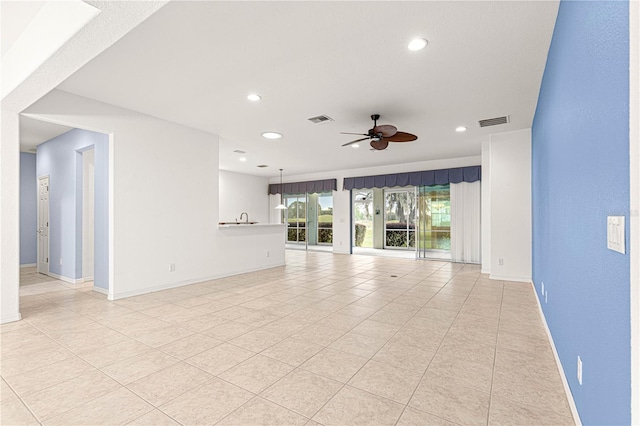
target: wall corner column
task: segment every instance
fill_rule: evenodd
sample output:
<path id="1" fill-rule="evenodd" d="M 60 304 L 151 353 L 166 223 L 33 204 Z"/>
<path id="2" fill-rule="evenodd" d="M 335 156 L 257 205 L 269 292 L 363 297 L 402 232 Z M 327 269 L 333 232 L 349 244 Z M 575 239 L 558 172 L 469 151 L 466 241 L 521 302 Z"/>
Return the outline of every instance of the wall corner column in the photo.
<path id="1" fill-rule="evenodd" d="M 19 309 L 19 183 L 20 179 L 19 172 L 19 114 L 14 112 L 2 110 L 1 115 L 0 173 L 0 323 L 4 323 L 21 320 Z"/>

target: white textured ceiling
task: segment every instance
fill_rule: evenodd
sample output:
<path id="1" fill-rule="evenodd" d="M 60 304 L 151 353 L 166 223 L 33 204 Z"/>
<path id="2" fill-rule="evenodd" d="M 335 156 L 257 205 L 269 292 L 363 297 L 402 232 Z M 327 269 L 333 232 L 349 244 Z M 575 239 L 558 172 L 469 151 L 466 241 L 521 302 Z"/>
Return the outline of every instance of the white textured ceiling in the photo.
<path id="1" fill-rule="evenodd" d="M 556 1 L 510 2 L 385 2 L 170 2 L 59 86 L 63 90 L 221 135 L 220 168 L 243 173 L 276 176 L 278 167 L 291 174 L 479 155 L 481 142 L 490 133 L 528 128 L 532 122 L 558 6 Z M 340 146 L 353 138 L 340 132 L 364 132 L 371 127 L 371 113 L 381 113 L 379 124 L 392 124 L 419 137 L 414 143 L 392 144 L 385 152 L 369 152 L 365 143 L 360 149 Z M 481 129 L 477 120 L 510 115 L 510 124 Z M 416 36 L 430 40 L 427 49 L 411 53 L 405 45 Z M 315 126 L 306 119 L 323 113 L 336 121 Z M 261 137 L 263 131 L 279 131 L 285 138 L 271 142 Z M 256 104 L 245 100 L 248 92 L 257 92 L 264 98 Z M 246 150 L 247 162 L 239 162 L 234 149 Z M 462 124 L 470 129 L 461 135 L 453 130 Z M 268 169 L 257 169 L 256 164 L 269 164 Z"/>
<path id="2" fill-rule="evenodd" d="M 0 15 L 0 25 L 2 28 L 2 36 L 0 40 L 1 50 L 2 57 L 19 38 L 27 26 L 44 5 L 46 1 L 2 1 L 0 4 L 0 9 L 2 12 Z"/>

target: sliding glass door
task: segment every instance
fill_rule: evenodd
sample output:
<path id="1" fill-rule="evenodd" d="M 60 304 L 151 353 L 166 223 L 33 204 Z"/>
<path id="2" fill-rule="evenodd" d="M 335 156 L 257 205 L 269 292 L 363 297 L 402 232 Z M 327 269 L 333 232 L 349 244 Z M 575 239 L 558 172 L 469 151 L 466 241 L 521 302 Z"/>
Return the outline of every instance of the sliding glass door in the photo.
<path id="1" fill-rule="evenodd" d="M 306 245 L 306 230 L 307 226 L 306 215 L 306 194 L 284 194 L 284 203 L 287 208 L 286 213 L 285 212 L 288 226 L 287 237 L 287 243 L 298 245 Z"/>
<path id="2" fill-rule="evenodd" d="M 406 189 L 398 190 L 394 189 L 384 190 L 385 210 L 384 214 L 385 222 L 385 237 L 384 248 L 398 248 L 415 249 L 415 244 L 416 212 L 415 189 L 407 190 Z"/>
<path id="3" fill-rule="evenodd" d="M 357 247 L 370 248 L 374 248 L 373 241 L 374 227 L 373 223 L 374 219 L 374 213 L 373 190 L 369 189 L 353 190 L 353 223 L 354 225 L 352 246 Z"/>
<path id="4" fill-rule="evenodd" d="M 443 258 L 450 257 L 451 241 L 451 218 L 450 189 L 449 185 L 437 185 L 435 186 L 421 186 L 419 189 L 419 214 L 420 218 L 419 223 L 419 257 L 424 258 L 430 257 Z"/>
<path id="5" fill-rule="evenodd" d="M 317 196 L 317 216 L 317 238 L 316 240 L 318 245 L 327 246 L 331 246 L 333 243 L 333 197 L 331 192 L 325 192 L 327 193 L 309 194 Z M 310 245 L 314 241 L 310 239 Z"/>
<path id="6" fill-rule="evenodd" d="M 305 249 L 312 247 L 316 249 L 331 250 L 333 242 L 333 199 L 331 191 L 321 193 L 287 194 L 283 195 L 284 203 L 287 208 L 285 212 L 288 226 L 287 235 L 287 247 Z"/>

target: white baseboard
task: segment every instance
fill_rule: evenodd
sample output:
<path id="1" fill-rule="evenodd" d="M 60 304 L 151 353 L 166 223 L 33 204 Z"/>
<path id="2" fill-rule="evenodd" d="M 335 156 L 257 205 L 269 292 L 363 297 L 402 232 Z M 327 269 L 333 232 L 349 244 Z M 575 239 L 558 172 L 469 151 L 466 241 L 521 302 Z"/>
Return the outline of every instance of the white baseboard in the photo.
<path id="1" fill-rule="evenodd" d="M 89 276 L 91 277 L 83 277 L 83 282 L 94 281 L 94 276 Z"/>
<path id="2" fill-rule="evenodd" d="M 481 273 L 484 274 L 490 274 L 490 269 L 481 269 Z"/>
<path id="3" fill-rule="evenodd" d="M 565 391 L 567 398 L 573 417 L 574 422 L 578 426 L 582 425 L 572 393 L 567 381 L 565 372 L 560 361 L 553 338 L 547 323 L 534 283 L 530 281 L 532 287 L 535 294 L 535 298 L 538 306 L 540 315 L 542 319 L 546 333 L 554 355 L 556 363 Z"/>
<path id="4" fill-rule="evenodd" d="M 150 293 L 199 283 L 222 278 L 248 273 L 270 269 L 278 267 L 285 266 L 284 260 L 283 262 L 265 267 L 251 268 L 253 269 L 235 271 L 228 273 L 212 276 L 199 278 L 172 283 L 136 290 L 125 292 L 109 294 L 108 296 L 108 300 L 117 300 L 126 298 Z"/>
<path id="5" fill-rule="evenodd" d="M 19 313 L 3 316 L 0 317 L 0 324 L 10 323 L 11 322 L 19 321 L 23 318 L 21 318 L 21 314 L 18 312 Z"/>
<path id="6" fill-rule="evenodd" d="M 109 294 L 109 300 L 117 300 L 129 297 L 156 292 L 189 285 L 242 274 L 265 270 L 283 266 L 285 266 L 285 261 L 277 264 L 264 267 L 259 267 L 246 270 L 240 270 L 212 276 L 204 277 L 172 283 L 126 292 Z"/>
<path id="7" fill-rule="evenodd" d="M 531 283 L 531 277 L 506 276 L 496 275 L 490 274 L 489 278 L 495 280 L 510 281 L 527 283 Z"/>
<path id="8" fill-rule="evenodd" d="M 105 288 L 98 287 L 94 285 L 93 288 L 92 286 L 93 291 L 107 295 L 108 295 L 108 290 L 104 289 Z"/>
<path id="9" fill-rule="evenodd" d="M 20 264 L 20 268 L 35 267 L 38 265 L 35 263 L 31 263 L 29 264 Z"/>
<path id="10" fill-rule="evenodd" d="M 63 276 L 50 272 L 46 274 L 53 278 L 72 284 L 77 284 L 85 282 L 84 278 L 74 279 Z"/>

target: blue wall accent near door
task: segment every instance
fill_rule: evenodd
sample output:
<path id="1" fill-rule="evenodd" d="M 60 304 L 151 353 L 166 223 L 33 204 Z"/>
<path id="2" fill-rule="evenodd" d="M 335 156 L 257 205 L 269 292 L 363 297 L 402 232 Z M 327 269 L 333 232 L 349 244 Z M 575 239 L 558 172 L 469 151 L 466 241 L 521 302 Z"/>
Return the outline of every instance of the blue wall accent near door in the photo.
<path id="1" fill-rule="evenodd" d="M 35 264 L 37 260 L 37 189 L 36 166 L 36 154 L 20 152 L 20 265 Z"/>
<path id="2" fill-rule="evenodd" d="M 38 146 L 37 151 L 37 176 L 50 175 L 50 194 L 49 267 L 50 272 L 72 279 L 82 278 L 82 151 L 94 148 L 95 197 L 94 274 L 94 285 L 108 290 L 108 135 L 79 129 L 74 129 Z M 64 260 L 60 266 L 60 257 Z"/>
<path id="3" fill-rule="evenodd" d="M 533 281 L 583 424 L 630 424 L 631 399 L 630 392 L 630 255 L 607 250 L 607 215 L 626 216 L 626 243 L 629 248 L 629 3 L 625 1 L 600 2 L 562 1 L 560 7 L 544 74 L 532 130 L 533 272 Z M 577 356 L 583 360 L 583 385 L 577 381 Z M 542 281 L 548 294 L 548 303 L 541 294 Z"/>

